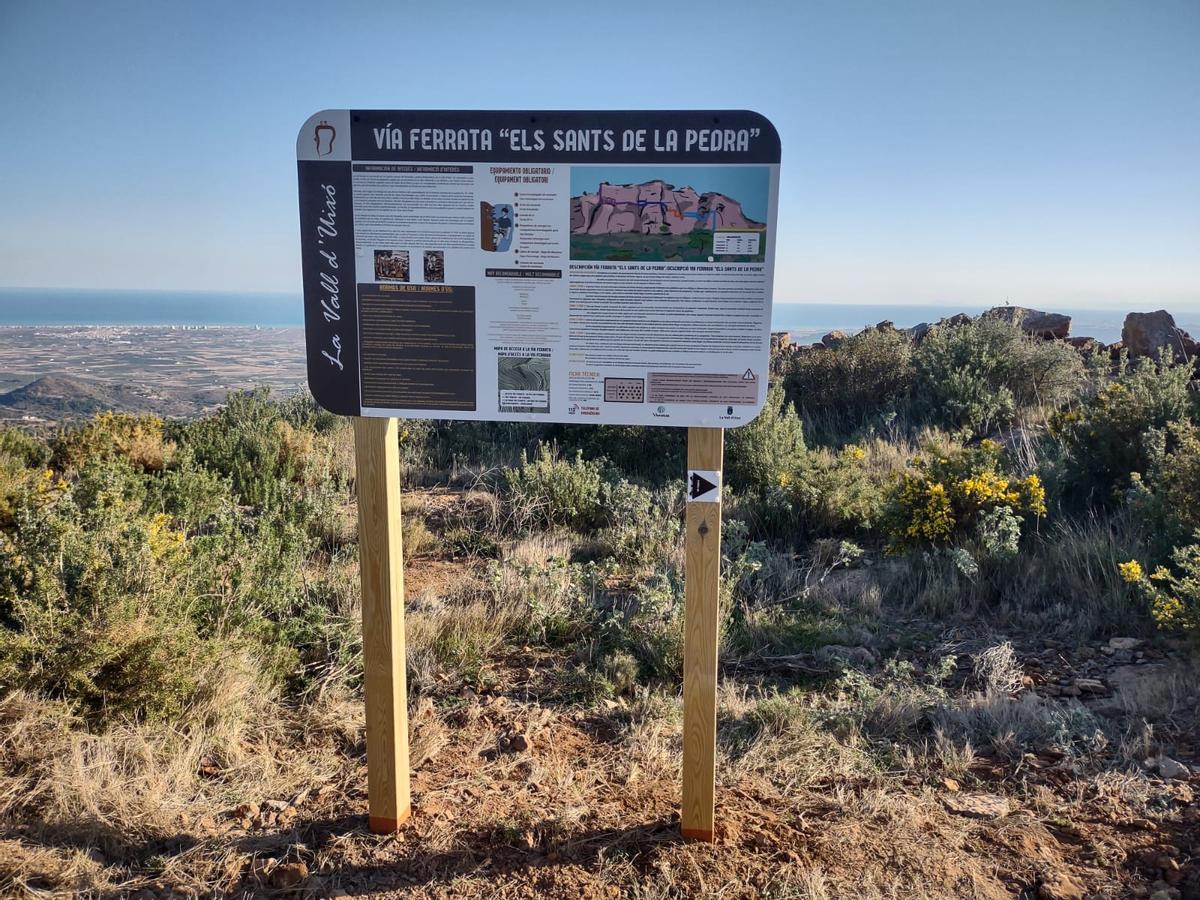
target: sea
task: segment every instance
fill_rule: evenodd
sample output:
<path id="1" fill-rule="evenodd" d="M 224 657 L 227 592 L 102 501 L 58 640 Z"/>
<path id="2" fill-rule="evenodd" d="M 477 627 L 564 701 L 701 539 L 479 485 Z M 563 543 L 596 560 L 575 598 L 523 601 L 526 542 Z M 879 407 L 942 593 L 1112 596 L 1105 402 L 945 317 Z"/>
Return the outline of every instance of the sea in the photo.
<path id="1" fill-rule="evenodd" d="M 303 312 L 300 294 L 268 293 L 0 288 L 0 326 L 85 325 L 303 327 Z M 887 319 L 901 329 L 960 313 L 979 314 L 987 307 L 963 303 L 958 305 L 849 304 L 777 301 L 773 307 L 772 330 L 790 332 L 794 342 L 811 342 L 836 329 L 849 334 Z M 1051 311 L 1073 316 L 1071 335 L 1092 337 L 1109 344 L 1119 339 L 1126 311 L 1149 311 L 1158 307 L 1132 304 L 1128 309 L 1047 307 Z M 1194 336 L 1200 336 L 1200 310 L 1171 310 L 1178 326 Z"/>

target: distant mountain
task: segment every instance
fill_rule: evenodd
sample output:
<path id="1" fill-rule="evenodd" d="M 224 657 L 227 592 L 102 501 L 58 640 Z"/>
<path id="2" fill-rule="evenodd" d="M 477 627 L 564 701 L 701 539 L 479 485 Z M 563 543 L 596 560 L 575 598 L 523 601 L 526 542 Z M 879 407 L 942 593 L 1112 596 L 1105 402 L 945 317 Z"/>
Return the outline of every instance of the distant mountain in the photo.
<path id="1" fill-rule="evenodd" d="M 688 234 L 694 231 L 715 231 L 719 229 L 750 230 L 765 230 L 765 224 L 748 218 L 744 213 L 740 201 L 717 192 L 699 193 L 690 186 L 678 189 L 660 179 L 636 184 L 613 185 L 602 181 L 595 193 L 584 193 L 571 199 L 571 229 L 573 234 L 612 234 L 633 232 L 645 235 L 672 234 Z"/>
<path id="2" fill-rule="evenodd" d="M 50 419 L 84 417 L 108 410 L 140 413 L 161 412 L 163 402 L 125 384 L 114 384 L 64 375 L 51 374 L 40 377 L 24 386 L 0 395 L 0 408 L 10 413 L 18 413 Z"/>

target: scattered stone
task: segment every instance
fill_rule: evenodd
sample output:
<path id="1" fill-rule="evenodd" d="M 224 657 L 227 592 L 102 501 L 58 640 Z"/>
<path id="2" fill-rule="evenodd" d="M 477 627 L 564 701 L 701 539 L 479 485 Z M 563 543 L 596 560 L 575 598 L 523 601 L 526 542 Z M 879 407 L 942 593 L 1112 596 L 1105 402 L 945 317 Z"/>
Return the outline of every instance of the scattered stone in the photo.
<path id="1" fill-rule="evenodd" d="M 207 754 L 200 757 L 198 768 L 198 772 L 203 777 L 215 777 L 221 773 L 221 767 L 219 761 L 213 756 Z"/>
<path id="2" fill-rule="evenodd" d="M 510 752 L 527 752 L 531 746 L 531 742 L 527 735 L 523 733 L 518 733 L 510 738 L 507 743 L 507 747 Z"/>
<path id="3" fill-rule="evenodd" d="M 253 818 L 259 815 L 260 811 L 259 804 L 252 802 L 246 802 L 241 804 L 236 808 L 236 812 L 239 817 L 246 818 Z"/>
<path id="4" fill-rule="evenodd" d="M 1187 766 L 1167 756 L 1159 756 L 1154 762 L 1154 768 L 1161 777 L 1173 780 L 1180 780 L 1187 779 L 1190 775 L 1190 771 Z"/>
<path id="5" fill-rule="evenodd" d="M 943 779 L 943 783 L 947 790 L 953 792 L 959 792 L 961 789 L 961 784 L 955 779 L 947 777 L 948 778 Z"/>
<path id="6" fill-rule="evenodd" d="M 263 806 L 266 809 L 275 812 L 281 812 L 286 809 L 289 805 L 287 801 L 275 799 L 271 799 L 264 801 Z"/>
<path id="7" fill-rule="evenodd" d="M 817 650 L 816 657 L 821 660 L 827 662 L 841 661 L 848 664 L 861 667 L 869 667 L 874 666 L 877 660 L 875 654 L 869 648 L 861 646 L 855 647 L 850 647 L 842 645 L 827 645 Z"/>
<path id="8" fill-rule="evenodd" d="M 1074 686 L 1084 693 L 1099 694 L 1107 693 L 1107 688 L 1104 683 L 1097 679 L 1091 678 L 1077 678 L 1074 683 Z"/>
<path id="9" fill-rule="evenodd" d="M 1046 877 L 1039 886 L 1038 893 L 1039 900 L 1083 900 L 1085 893 L 1084 887 L 1070 875 L 1062 872 L 1056 872 Z"/>
<path id="10" fill-rule="evenodd" d="M 1115 651 L 1120 650 L 1127 650 L 1131 651 L 1136 650 L 1145 642 L 1141 639 L 1130 637 L 1115 637 L 1109 639 L 1108 647 Z"/>
<path id="11" fill-rule="evenodd" d="M 302 862 L 280 864 L 271 873 L 269 879 L 272 886 L 276 888 L 290 888 L 298 885 L 307 879 L 309 872 L 306 864 Z"/>
<path id="12" fill-rule="evenodd" d="M 950 812 L 973 818 L 986 819 L 1006 817 L 1010 811 L 1009 801 L 1005 797 L 989 794 L 973 793 L 971 794 L 954 794 L 942 797 L 943 803 Z"/>
<path id="13" fill-rule="evenodd" d="M 291 800 L 291 806 L 296 807 L 302 806 L 308 799 L 310 795 L 310 790 L 306 788 L 297 793 Z"/>

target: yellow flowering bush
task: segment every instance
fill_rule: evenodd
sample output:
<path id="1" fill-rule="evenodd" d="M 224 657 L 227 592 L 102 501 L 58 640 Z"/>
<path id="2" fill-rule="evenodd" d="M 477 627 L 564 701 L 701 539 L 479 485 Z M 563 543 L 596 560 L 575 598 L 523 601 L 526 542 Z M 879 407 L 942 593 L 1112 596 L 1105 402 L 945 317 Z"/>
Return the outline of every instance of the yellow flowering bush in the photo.
<path id="1" fill-rule="evenodd" d="M 1133 560 L 1118 564 L 1118 569 L 1122 578 L 1126 583 L 1137 584 L 1141 582 L 1145 577 L 1144 570 L 1138 561 Z"/>
<path id="2" fill-rule="evenodd" d="M 922 545 L 950 545 L 966 537 L 977 539 L 988 552 L 1015 552 L 1022 519 L 1046 514 L 1045 489 L 1036 473 L 1020 478 L 1005 471 L 1002 449 L 994 442 L 986 439 L 976 447 L 965 448 L 945 454 L 934 450 L 912 461 L 910 469 L 901 475 L 889 498 L 885 524 L 893 549 Z"/>
<path id="3" fill-rule="evenodd" d="M 1124 581 L 1134 586 L 1149 604 L 1151 614 L 1161 629 L 1168 630 L 1181 630 L 1200 638 L 1200 543 L 1195 543 L 1174 549 L 1171 556 L 1172 568 L 1159 566 L 1149 576 L 1137 559 L 1118 564 L 1119 573 Z M 1194 536 L 1200 541 L 1200 530 Z"/>

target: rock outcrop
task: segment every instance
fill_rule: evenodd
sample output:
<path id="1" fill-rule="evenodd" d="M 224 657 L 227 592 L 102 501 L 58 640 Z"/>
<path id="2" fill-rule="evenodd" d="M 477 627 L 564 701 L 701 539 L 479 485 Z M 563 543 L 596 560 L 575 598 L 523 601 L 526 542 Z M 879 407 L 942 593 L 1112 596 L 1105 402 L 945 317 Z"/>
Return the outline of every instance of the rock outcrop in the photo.
<path id="1" fill-rule="evenodd" d="M 1185 331 L 1177 327 L 1173 316 L 1164 309 L 1147 313 L 1129 313 L 1126 317 L 1122 331 L 1122 343 L 1132 357 L 1154 357 L 1163 347 L 1176 361 L 1180 361 L 1200 355 L 1200 344 Z"/>
<path id="2" fill-rule="evenodd" d="M 1072 320 L 1070 316 L 1017 306 L 1003 306 L 990 309 L 983 313 L 983 318 L 1003 321 L 1017 326 L 1030 335 L 1048 339 L 1066 339 L 1069 335 Z"/>
<path id="3" fill-rule="evenodd" d="M 720 193 L 699 193 L 690 186 L 678 189 L 660 179 L 639 184 L 613 185 L 602 181 L 595 193 L 585 193 L 571 199 L 571 229 L 574 234 L 600 234 L 634 232 L 645 234 L 690 234 L 693 230 L 744 229 L 765 229 L 765 224 L 748 218 L 744 213 L 740 201 Z"/>
<path id="4" fill-rule="evenodd" d="M 834 349 L 846 341 L 848 337 L 845 333 L 839 330 L 834 330 L 822 337 L 821 344 L 826 348 Z"/>

